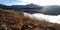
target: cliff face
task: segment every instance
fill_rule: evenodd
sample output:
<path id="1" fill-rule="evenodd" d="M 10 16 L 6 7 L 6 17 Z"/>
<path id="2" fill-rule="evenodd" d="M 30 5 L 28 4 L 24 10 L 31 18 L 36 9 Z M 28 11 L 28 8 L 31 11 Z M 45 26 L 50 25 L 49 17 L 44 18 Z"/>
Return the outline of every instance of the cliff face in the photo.
<path id="1" fill-rule="evenodd" d="M 0 10 L 0 30 L 60 30 L 60 24 L 54 24 L 49 22 L 43 21 L 38 20 L 33 18 L 34 19 L 32 19 L 28 17 L 24 17 L 24 14 L 23 13 L 19 13 L 12 11 L 4 10 Z"/>

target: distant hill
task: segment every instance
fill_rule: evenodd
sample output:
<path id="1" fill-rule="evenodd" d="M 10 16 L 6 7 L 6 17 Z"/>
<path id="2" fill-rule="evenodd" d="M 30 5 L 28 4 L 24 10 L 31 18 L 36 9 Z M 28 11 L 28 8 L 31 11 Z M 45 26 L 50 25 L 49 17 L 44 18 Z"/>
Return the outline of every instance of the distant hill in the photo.
<path id="1" fill-rule="evenodd" d="M 51 6 L 46 6 L 42 8 L 41 13 L 49 15 L 60 15 L 60 6 L 56 5 L 49 5 Z"/>
<path id="2" fill-rule="evenodd" d="M 0 4 L 0 9 L 4 9 L 13 10 L 13 7 L 12 6 L 8 6 L 6 5 Z"/>
<path id="3" fill-rule="evenodd" d="M 31 3 L 32 4 L 25 5 L 29 8 L 40 8 L 41 10 L 42 6 Z"/>
<path id="4" fill-rule="evenodd" d="M 1 4 L 0 3 L 0 8 L 5 9 L 12 9 L 23 8 L 42 8 L 42 6 L 37 5 L 33 4 L 21 5 L 15 5 L 9 6 Z"/>
<path id="5" fill-rule="evenodd" d="M 34 13 L 40 13 L 40 10 L 44 7 L 39 5 L 34 4 L 30 4 L 24 5 L 15 5 L 9 6 L 1 4 L 0 5 L 0 9 L 12 10 L 13 10 L 17 12 L 25 12 L 33 14 Z"/>
<path id="6" fill-rule="evenodd" d="M 12 5 L 13 7 L 18 8 L 40 8 L 41 9 L 43 7 L 35 4 L 28 4 L 26 5 Z"/>

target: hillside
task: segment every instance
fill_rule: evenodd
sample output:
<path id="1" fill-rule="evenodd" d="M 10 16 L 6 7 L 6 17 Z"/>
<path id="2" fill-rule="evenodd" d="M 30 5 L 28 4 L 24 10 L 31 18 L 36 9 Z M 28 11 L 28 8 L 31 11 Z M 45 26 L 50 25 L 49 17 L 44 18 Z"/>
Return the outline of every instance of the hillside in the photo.
<path id="1" fill-rule="evenodd" d="M 38 20 L 33 18 L 34 19 L 28 18 L 30 17 L 25 17 L 23 13 L 21 11 L 20 13 L 8 10 L 0 10 L 0 30 L 60 30 L 60 24 L 52 23 L 45 21 Z"/>
<path id="2" fill-rule="evenodd" d="M 44 7 L 42 6 L 38 6 L 40 5 L 33 4 L 21 5 L 13 5 L 9 6 L 1 4 L 0 5 L 0 9 L 12 10 L 19 12 L 26 12 L 31 14 L 36 13 L 40 13 L 40 10 Z"/>

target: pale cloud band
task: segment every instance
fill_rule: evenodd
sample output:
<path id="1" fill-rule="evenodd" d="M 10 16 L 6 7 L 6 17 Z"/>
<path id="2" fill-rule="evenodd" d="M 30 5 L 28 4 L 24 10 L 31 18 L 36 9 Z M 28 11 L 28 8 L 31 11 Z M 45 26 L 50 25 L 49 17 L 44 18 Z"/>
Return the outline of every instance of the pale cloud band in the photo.
<path id="1" fill-rule="evenodd" d="M 19 0 L 17 1 L 22 1 L 22 3 L 26 3 L 27 4 L 32 3 L 40 5 L 60 5 L 60 0 Z"/>
<path id="2" fill-rule="evenodd" d="M 16 0 L 17 2 L 10 3 L 6 2 L 9 4 L 6 5 L 24 5 L 32 3 L 39 5 L 45 6 L 46 5 L 60 5 L 60 0 Z"/>

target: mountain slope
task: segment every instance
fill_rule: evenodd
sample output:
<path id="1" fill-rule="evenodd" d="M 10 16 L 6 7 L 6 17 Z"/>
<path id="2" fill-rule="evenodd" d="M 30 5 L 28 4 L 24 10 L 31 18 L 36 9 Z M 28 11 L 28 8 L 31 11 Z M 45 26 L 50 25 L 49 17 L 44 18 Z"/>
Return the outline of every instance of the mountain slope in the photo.
<path id="1" fill-rule="evenodd" d="M 46 21 L 42 21 L 32 18 L 34 19 L 27 17 L 25 17 L 23 13 L 18 13 L 13 11 L 5 10 L 0 10 L 0 30 L 60 30 L 60 24 L 54 24 Z"/>

